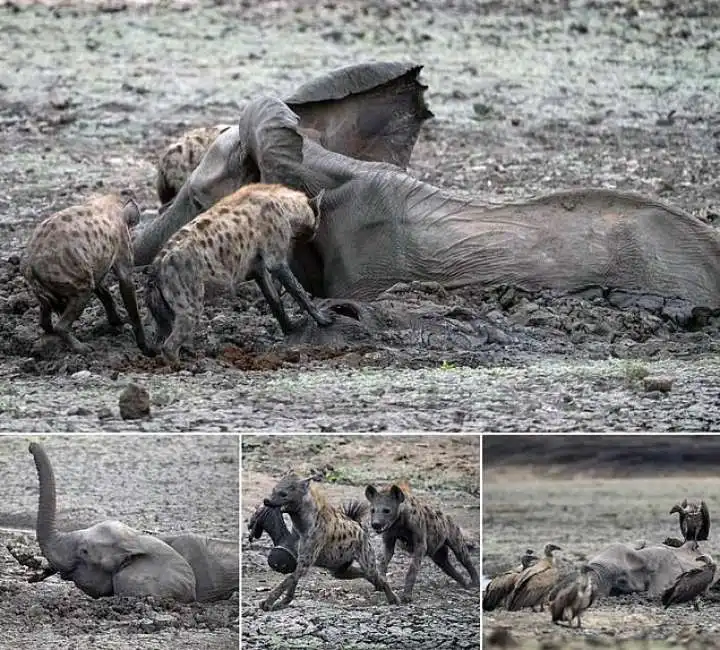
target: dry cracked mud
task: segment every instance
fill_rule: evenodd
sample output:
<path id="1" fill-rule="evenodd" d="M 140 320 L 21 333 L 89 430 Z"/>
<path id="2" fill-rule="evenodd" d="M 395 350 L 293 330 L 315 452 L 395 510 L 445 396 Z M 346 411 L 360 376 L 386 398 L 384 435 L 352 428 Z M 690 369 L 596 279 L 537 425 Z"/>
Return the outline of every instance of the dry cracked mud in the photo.
<path id="1" fill-rule="evenodd" d="M 709 221 L 718 216 L 720 180 L 720 84 L 716 35 L 720 11 L 716 2 L 673 3 L 662 0 L 495 1 L 409 0 L 309 3 L 299 0 L 252 2 L 45 1 L 2 0 L 0 8 L 0 430 L 26 431 L 307 429 L 316 431 L 426 429 L 449 431 L 506 430 L 707 430 L 718 423 L 718 316 L 710 314 L 678 323 L 683 306 L 661 301 L 632 306 L 632 297 L 594 292 L 568 297 L 518 292 L 511 287 L 489 292 L 445 293 L 434 287 L 410 286 L 384 296 L 375 307 L 388 313 L 423 313 L 422 327 L 392 327 L 375 338 L 361 335 L 337 349 L 285 342 L 254 288 L 210 305 L 197 336 L 198 358 L 174 376 L 138 355 L 129 332 L 114 336 L 103 326 L 99 305 L 93 303 L 77 324 L 77 335 L 95 348 L 87 359 L 53 349 L 32 353 L 39 332 L 37 307 L 18 276 L 18 258 L 32 227 L 47 215 L 101 188 L 131 187 L 147 210 L 155 209 L 154 166 L 159 150 L 175 135 L 188 127 L 232 120 L 246 100 L 261 92 L 285 95 L 320 71 L 366 59 L 410 59 L 422 64 L 428 103 L 437 116 L 423 127 L 411 164 L 411 173 L 432 183 L 493 202 L 578 186 L 627 188 L 667 200 Z M 151 419 L 127 422 L 118 416 L 117 396 L 131 380 L 150 388 Z M 639 374 L 669 378 L 671 391 L 646 390 Z"/>

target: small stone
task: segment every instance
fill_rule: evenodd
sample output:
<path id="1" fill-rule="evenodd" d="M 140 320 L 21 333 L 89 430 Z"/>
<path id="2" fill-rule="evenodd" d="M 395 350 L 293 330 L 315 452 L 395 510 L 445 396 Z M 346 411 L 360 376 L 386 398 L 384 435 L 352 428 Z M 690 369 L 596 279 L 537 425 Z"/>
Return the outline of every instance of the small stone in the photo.
<path id="1" fill-rule="evenodd" d="M 81 406 L 76 406 L 78 407 L 73 407 L 68 410 L 67 413 L 68 416 L 87 416 L 91 414 L 91 412 L 88 408 Z"/>
<path id="2" fill-rule="evenodd" d="M 130 383 L 122 392 L 119 398 L 119 406 L 120 414 L 123 419 L 140 419 L 149 417 L 150 413 L 150 400 L 148 391 L 143 387 L 134 383 Z"/>
<path id="3" fill-rule="evenodd" d="M 74 373 L 71 375 L 71 379 L 78 381 L 84 381 L 90 378 L 92 373 L 89 370 L 85 369 Z"/>
<path id="4" fill-rule="evenodd" d="M 101 407 L 97 412 L 97 416 L 99 420 L 103 420 L 110 419 L 114 416 L 111 409 L 107 407 Z"/>
<path id="5" fill-rule="evenodd" d="M 657 392 L 666 393 L 671 391 L 673 382 L 671 378 L 660 376 L 648 376 L 643 379 L 643 387 L 646 392 Z"/>

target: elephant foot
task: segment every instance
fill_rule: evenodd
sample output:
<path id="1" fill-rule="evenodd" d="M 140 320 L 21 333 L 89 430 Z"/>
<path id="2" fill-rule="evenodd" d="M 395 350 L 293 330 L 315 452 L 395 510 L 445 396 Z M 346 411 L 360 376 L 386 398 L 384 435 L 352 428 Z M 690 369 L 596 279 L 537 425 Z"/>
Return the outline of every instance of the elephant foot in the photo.
<path id="1" fill-rule="evenodd" d="M 250 541 L 260 538 L 263 532 L 267 532 L 275 546 L 268 555 L 268 564 L 273 570 L 285 574 L 293 573 L 297 564 L 297 549 L 299 538 L 297 533 L 288 529 L 279 508 L 262 505 L 256 509 L 248 524 L 248 528 L 250 532 Z"/>

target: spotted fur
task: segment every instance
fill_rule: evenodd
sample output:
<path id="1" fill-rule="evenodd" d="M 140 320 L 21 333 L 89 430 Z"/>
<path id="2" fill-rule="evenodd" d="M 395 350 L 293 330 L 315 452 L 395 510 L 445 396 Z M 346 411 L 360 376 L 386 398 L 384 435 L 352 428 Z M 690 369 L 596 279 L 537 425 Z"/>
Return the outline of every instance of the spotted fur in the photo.
<path id="1" fill-rule="evenodd" d="M 71 332 L 71 326 L 82 313 L 94 293 L 101 300 L 111 325 L 117 327 L 123 325 L 112 296 L 104 284 L 105 275 L 112 269 L 118 277 L 122 297 L 135 333 L 137 344 L 144 354 L 152 356 L 153 352 L 147 345 L 139 313 L 132 275 L 134 266 L 130 235 L 130 229 L 138 223 L 140 215 L 137 203 L 119 193 L 90 197 L 85 203 L 67 208 L 47 218 L 36 227 L 27 244 L 22 264 L 23 275 L 40 303 L 40 325 L 46 334 L 59 336 L 74 352 L 85 354 L 92 351 L 89 345 L 80 342 Z M 56 324 L 52 325 L 52 311 L 61 316 Z"/>
<path id="2" fill-rule="evenodd" d="M 195 324 L 202 314 L 206 285 L 213 284 L 227 288 L 249 279 L 256 280 L 284 333 L 293 329 L 270 276 L 275 277 L 319 325 L 330 325 L 332 318 L 319 312 L 290 269 L 287 258 L 294 238 L 313 236 L 319 225 L 319 198 L 308 200 L 304 194 L 276 184 L 250 184 L 222 199 L 173 235 L 149 267 L 146 295 L 147 305 L 158 327 L 158 338 L 166 361 L 173 365 L 179 364 L 179 347 L 190 344 Z"/>
<path id="3" fill-rule="evenodd" d="M 285 607 L 292 601 L 299 581 L 313 565 L 329 569 L 335 578 L 344 579 L 365 578 L 379 590 L 383 591 L 389 603 L 398 604 L 398 599 L 383 576 L 378 574 L 375 557 L 368 530 L 361 522 L 367 511 L 366 505 L 356 501 L 341 508 L 330 505 L 318 484 L 311 484 L 312 478 L 302 479 L 294 474 L 288 474 L 275 486 L 270 497 L 264 501 L 266 506 L 279 508 L 290 515 L 294 527 L 300 535 L 297 567 L 293 573 L 285 577 L 269 594 L 261 604 L 263 610 L 273 610 Z M 355 560 L 359 567 L 352 565 Z"/>
<path id="4" fill-rule="evenodd" d="M 156 187 L 160 204 L 165 205 L 174 199 L 179 190 L 197 166 L 210 146 L 221 133 L 230 127 L 230 125 L 217 125 L 210 127 L 201 127 L 192 129 L 184 133 L 164 150 L 158 162 Z"/>
<path id="5" fill-rule="evenodd" d="M 479 590 L 480 584 L 478 573 L 471 560 L 467 543 L 460 528 L 450 516 L 422 501 L 411 494 L 407 486 L 401 488 L 396 484 L 378 491 L 373 485 L 368 485 L 365 494 L 371 506 L 371 525 L 376 532 L 382 534 L 384 551 L 379 570 L 382 577 L 386 577 L 387 567 L 394 554 L 396 542 L 401 541 L 406 550 L 412 554 L 412 560 L 405 579 L 404 590 L 401 598 L 403 602 L 410 602 L 422 558 L 427 554 L 447 574 L 464 587 Z M 466 569 L 470 577 L 469 584 L 449 560 L 449 550 L 453 551 L 456 558 Z"/>

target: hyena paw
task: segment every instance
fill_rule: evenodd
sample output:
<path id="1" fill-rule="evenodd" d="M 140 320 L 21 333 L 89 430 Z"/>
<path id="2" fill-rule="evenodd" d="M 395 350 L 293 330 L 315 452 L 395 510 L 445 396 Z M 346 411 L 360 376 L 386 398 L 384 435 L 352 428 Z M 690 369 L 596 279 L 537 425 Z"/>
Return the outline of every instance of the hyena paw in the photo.
<path id="1" fill-rule="evenodd" d="M 260 606 L 263 611 L 276 611 L 287 607 L 286 603 L 282 601 L 278 602 L 269 602 L 266 598 L 266 600 L 261 601 Z"/>

